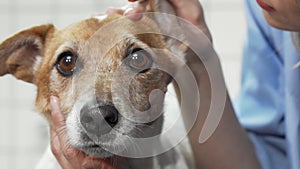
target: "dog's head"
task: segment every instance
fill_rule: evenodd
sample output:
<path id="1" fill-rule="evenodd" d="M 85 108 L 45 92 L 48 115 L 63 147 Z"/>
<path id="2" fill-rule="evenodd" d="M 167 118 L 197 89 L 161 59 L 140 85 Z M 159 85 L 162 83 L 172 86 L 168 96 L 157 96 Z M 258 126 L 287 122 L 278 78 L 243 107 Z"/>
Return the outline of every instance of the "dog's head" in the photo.
<path id="1" fill-rule="evenodd" d="M 0 44 L 0 75 L 11 74 L 19 79 L 37 85 L 36 108 L 45 115 L 51 125 L 51 118 L 50 95 L 59 96 L 61 109 L 67 120 L 66 126 L 70 142 L 74 146 L 93 156 L 107 157 L 112 154 L 103 149 L 117 148 L 129 142 L 131 137 L 150 137 L 161 133 L 163 119 L 162 115 L 164 94 L 168 85 L 172 79 L 169 73 L 160 69 L 162 67 L 166 70 L 173 70 L 172 57 L 163 36 L 159 34 L 159 29 L 152 19 L 145 17 L 137 23 L 118 15 L 112 15 L 87 19 L 61 30 L 56 29 L 53 25 L 42 25 L 31 28 L 18 33 Z"/>

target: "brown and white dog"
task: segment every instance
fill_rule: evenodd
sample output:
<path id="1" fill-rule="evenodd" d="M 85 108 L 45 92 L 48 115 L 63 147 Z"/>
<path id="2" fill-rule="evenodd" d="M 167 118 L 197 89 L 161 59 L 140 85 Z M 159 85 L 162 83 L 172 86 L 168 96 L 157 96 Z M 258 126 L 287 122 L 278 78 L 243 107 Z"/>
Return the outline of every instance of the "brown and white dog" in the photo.
<path id="1" fill-rule="evenodd" d="M 66 127 L 71 145 L 92 156 L 105 158 L 115 156 L 106 149 L 114 148 L 117 152 L 124 150 L 120 147 L 125 145 L 130 147 L 130 141 L 128 137 L 143 138 L 159 135 L 162 130 L 163 120 L 163 94 L 150 96 L 152 91 L 157 89 L 165 93 L 167 86 L 172 80 L 170 74 L 153 67 L 154 64 L 173 70 L 172 54 L 171 48 L 172 42 L 167 41 L 165 37 L 159 34 L 159 21 L 152 18 L 144 17 L 138 24 L 128 19 L 118 15 L 110 15 L 87 19 L 58 31 L 53 25 L 49 24 L 34 27 L 20 32 L 9 38 L 0 44 L 0 76 L 11 74 L 19 79 L 37 85 L 36 109 L 47 118 L 48 122 L 52 125 L 50 101 L 51 94 L 59 97 L 61 109 L 66 119 Z M 177 155 L 159 155 L 154 163 L 154 158 L 150 157 L 141 159 L 125 158 L 132 168 L 175 168 L 179 160 Z M 147 118 L 158 117 L 145 123 L 138 123 L 137 113 L 147 111 Z M 38 167 L 44 169 L 52 167 L 47 154 Z M 148 11 L 157 11 L 157 3 L 152 0 Z M 170 5 L 162 0 L 161 8 L 171 9 Z M 158 53 L 151 49 L 160 49 Z M 178 48 L 172 45 L 173 50 Z M 106 26 L 113 23 L 112 27 Z M 180 164 L 180 168 L 185 167 Z M 143 164 L 147 163 L 147 167 Z"/>

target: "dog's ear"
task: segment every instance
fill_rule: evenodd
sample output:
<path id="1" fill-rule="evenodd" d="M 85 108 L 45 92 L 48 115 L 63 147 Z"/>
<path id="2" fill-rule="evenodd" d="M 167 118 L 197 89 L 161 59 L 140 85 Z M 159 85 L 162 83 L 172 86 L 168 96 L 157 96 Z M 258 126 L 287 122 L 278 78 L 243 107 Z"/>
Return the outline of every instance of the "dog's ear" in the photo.
<path id="1" fill-rule="evenodd" d="M 173 54 L 175 54 L 181 58 L 179 59 L 185 60 L 185 56 L 188 49 L 187 45 L 188 45 L 183 31 L 181 30 L 184 29 L 180 26 L 180 22 L 183 21 L 177 17 L 176 18 L 176 13 L 174 8 L 170 2 L 166 0 L 150 0 L 146 10 L 148 12 L 154 12 L 154 19 L 155 21 L 158 25 L 162 33 L 162 34 L 167 35 L 165 38 L 166 43 Z"/>
<path id="2" fill-rule="evenodd" d="M 17 78 L 24 81 L 32 83 L 34 75 L 34 64 L 38 57 L 42 57 L 46 39 L 49 33 L 53 30 L 54 26 L 50 24 L 45 24 L 47 25 L 36 26 L 20 32 L 7 39 L 0 44 L 0 76 L 2 76 L 9 73 L 13 75 Z"/>

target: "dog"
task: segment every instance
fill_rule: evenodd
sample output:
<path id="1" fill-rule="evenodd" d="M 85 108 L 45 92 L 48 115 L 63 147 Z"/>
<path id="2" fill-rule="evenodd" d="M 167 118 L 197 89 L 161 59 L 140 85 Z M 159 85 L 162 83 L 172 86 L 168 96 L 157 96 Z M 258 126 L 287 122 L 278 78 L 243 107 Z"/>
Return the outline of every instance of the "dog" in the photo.
<path id="1" fill-rule="evenodd" d="M 117 14 L 113 14 L 86 19 L 61 30 L 56 29 L 52 24 L 47 24 L 33 27 L 17 33 L 0 44 L 0 76 L 10 74 L 19 79 L 37 86 L 37 93 L 35 107 L 47 120 L 52 126 L 50 99 L 51 94 L 60 98 L 60 107 L 66 119 L 66 127 L 71 145 L 94 157 L 108 158 L 119 157 L 125 159 L 131 168 L 169 168 L 190 168 L 177 163 L 183 156 L 173 150 L 153 157 L 134 158 L 130 157 L 122 157 L 122 153 L 136 146 L 131 138 L 149 138 L 161 134 L 163 123 L 163 105 L 164 95 L 167 91 L 167 86 L 172 82 L 172 74 L 176 64 L 171 53 L 176 49 L 180 56 L 185 52 L 182 46 L 172 46 L 172 44 L 178 45 L 178 39 L 172 42 L 171 38 L 160 35 L 159 20 L 144 16 L 138 24 Z M 171 7 L 167 2 L 151 1 L 147 11 L 156 11 L 160 7 L 170 11 Z M 47 152 L 38 168 L 50 168 L 49 161 L 54 161 Z M 154 145 L 147 145 L 149 150 L 155 149 Z M 172 72 L 161 71 L 160 67 Z"/>

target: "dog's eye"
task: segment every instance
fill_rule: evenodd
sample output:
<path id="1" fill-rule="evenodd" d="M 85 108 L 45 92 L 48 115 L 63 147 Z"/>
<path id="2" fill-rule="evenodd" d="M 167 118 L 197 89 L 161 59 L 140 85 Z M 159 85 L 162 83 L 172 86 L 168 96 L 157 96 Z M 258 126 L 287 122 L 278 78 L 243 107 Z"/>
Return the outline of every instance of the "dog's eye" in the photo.
<path id="1" fill-rule="evenodd" d="M 153 60 L 152 62 L 151 56 L 146 50 L 139 48 L 135 49 L 126 57 L 126 64 L 130 67 L 136 71 L 141 72 L 147 71 L 147 70 L 151 68 L 152 64 Z"/>
<path id="2" fill-rule="evenodd" d="M 76 68 L 76 65 L 77 57 L 74 53 L 70 51 L 66 51 L 66 52 L 61 53 L 58 58 L 56 65 L 56 67 L 59 73 L 66 77 L 71 76 L 72 76 Z"/>

